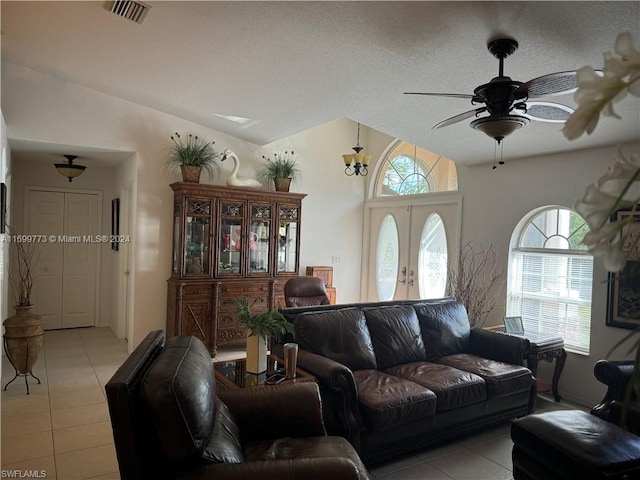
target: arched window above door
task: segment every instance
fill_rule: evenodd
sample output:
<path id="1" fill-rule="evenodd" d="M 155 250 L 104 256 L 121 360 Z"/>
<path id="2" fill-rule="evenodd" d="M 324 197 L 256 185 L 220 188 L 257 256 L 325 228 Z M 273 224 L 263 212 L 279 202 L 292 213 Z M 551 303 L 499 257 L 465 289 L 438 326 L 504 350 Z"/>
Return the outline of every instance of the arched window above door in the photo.
<path id="1" fill-rule="evenodd" d="M 453 161 L 429 151 L 404 141 L 399 140 L 387 153 L 378 172 L 375 194 L 376 197 L 424 194 L 433 192 L 454 191 L 458 189 L 457 178 L 457 170 Z"/>

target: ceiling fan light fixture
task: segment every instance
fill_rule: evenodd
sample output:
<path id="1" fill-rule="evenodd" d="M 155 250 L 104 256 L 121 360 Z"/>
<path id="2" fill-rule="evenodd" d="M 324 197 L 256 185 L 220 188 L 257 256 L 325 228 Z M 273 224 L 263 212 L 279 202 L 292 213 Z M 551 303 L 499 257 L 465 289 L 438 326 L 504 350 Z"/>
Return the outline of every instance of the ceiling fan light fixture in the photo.
<path id="1" fill-rule="evenodd" d="M 68 162 L 66 163 L 55 163 L 54 166 L 59 173 L 64 176 L 68 178 L 69 182 L 72 182 L 73 178 L 80 176 L 85 170 L 87 166 L 73 164 L 73 160 L 75 160 L 78 156 L 70 155 L 64 155 Z"/>
<path id="2" fill-rule="evenodd" d="M 493 116 L 479 118 L 471 122 L 470 126 L 475 129 L 480 131 L 499 142 L 506 137 L 515 131 L 527 125 L 530 120 L 524 116 L 514 115 L 491 115 Z"/>

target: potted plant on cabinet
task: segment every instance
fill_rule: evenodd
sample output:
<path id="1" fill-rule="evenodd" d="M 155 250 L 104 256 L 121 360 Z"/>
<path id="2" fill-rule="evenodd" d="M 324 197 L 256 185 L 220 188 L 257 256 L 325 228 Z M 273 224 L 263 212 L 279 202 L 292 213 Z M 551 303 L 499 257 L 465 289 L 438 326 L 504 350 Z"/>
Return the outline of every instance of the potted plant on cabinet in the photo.
<path id="1" fill-rule="evenodd" d="M 189 133 L 183 138 L 180 134 L 176 132 L 171 137 L 173 144 L 170 149 L 167 158 L 167 164 L 172 168 L 180 168 L 184 182 L 198 183 L 202 169 L 205 169 L 211 176 L 215 175 L 220 167 L 218 161 L 220 154 L 214 150 L 213 146 L 216 142 L 210 142 L 200 137 Z"/>
<path id="2" fill-rule="evenodd" d="M 30 236 L 22 235 L 17 235 L 9 229 L 12 248 L 13 252 L 10 276 L 10 281 L 15 299 L 15 315 L 8 318 L 3 322 L 5 328 L 4 339 L 5 350 L 9 361 L 15 370 L 15 376 L 5 385 L 4 390 L 19 376 L 25 377 L 26 393 L 30 394 L 27 376 L 32 376 L 40 384 L 40 380 L 31 372 L 39 357 L 43 342 L 43 321 L 41 317 L 32 312 L 31 295 L 33 287 L 33 269 L 39 253 L 38 243 L 27 241 Z"/>
<path id="3" fill-rule="evenodd" d="M 264 182 L 274 181 L 276 191 L 288 192 L 290 187 L 291 182 L 299 180 L 301 176 L 301 172 L 294 157 L 294 152 L 285 151 L 284 153 L 277 152 L 273 154 L 273 159 L 262 156 L 266 162 L 259 174 L 259 178 Z"/>
<path id="4" fill-rule="evenodd" d="M 254 300 L 251 306 L 245 296 L 234 301 L 237 306 L 237 324 L 247 329 L 247 351 L 246 368 L 247 372 L 257 374 L 267 371 L 267 339 L 278 334 L 292 333 L 294 329 L 292 324 L 287 321 L 278 310 L 274 309 L 256 314 L 252 314 L 251 310 L 258 300 Z"/>

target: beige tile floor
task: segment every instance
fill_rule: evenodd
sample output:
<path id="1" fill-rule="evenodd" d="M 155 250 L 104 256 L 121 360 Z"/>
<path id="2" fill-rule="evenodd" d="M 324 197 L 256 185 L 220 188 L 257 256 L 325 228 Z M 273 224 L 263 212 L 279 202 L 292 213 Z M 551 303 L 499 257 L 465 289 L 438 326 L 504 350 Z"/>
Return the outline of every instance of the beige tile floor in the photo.
<path id="1" fill-rule="evenodd" d="M 108 328 L 46 331 L 43 352 L 33 371 L 41 379 L 41 386 L 29 378 L 31 395 L 25 395 L 24 381 L 20 377 L 1 393 L 1 442 L 0 459 L 2 472 L 17 470 L 23 472 L 45 472 L 47 479 L 72 480 L 95 479 L 119 480 L 118 470 L 104 388 L 105 384 L 127 356 L 125 344 L 116 338 Z M 371 469 L 372 476 L 377 480 L 486 480 L 511 479 L 511 442 L 509 436 L 510 423 L 506 423 L 478 434 L 403 457 Z M 2 387 L 13 377 L 13 371 L 5 356 L 2 362 Z M 540 399 L 539 410 L 564 408 L 568 406 Z M 239 357 L 236 350 L 218 356 L 219 360 Z"/>

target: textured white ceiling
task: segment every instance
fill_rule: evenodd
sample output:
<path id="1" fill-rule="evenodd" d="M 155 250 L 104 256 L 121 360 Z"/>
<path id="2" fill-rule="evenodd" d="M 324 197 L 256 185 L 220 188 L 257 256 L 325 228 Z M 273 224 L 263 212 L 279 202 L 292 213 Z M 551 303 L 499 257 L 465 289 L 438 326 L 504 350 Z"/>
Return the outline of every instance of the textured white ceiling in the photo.
<path id="1" fill-rule="evenodd" d="M 497 75 L 498 63 L 486 50 L 487 41 L 498 36 L 511 36 L 519 42 L 521 48 L 505 62 L 505 74 L 523 82 L 551 72 L 573 70 L 585 65 L 602 66 L 602 53 L 611 49 L 618 32 L 629 30 L 640 40 L 640 2 L 195 2 L 149 2 L 152 7 L 142 26 L 113 15 L 105 9 L 106 2 L 1 2 L 3 59 L 68 79 L 106 93 L 181 117 L 261 145 L 344 116 L 451 158 L 457 162 L 471 164 L 493 160 L 494 141 L 469 127 L 470 120 L 434 131 L 430 128 L 439 121 L 472 108 L 467 99 L 404 96 L 403 91 L 472 93 L 474 88 Z M 604 119 L 593 136 L 570 142 L 564 139 L 557 124 L 534 122 L 506 139 L 503 152 L 510 158 L 550 153 L 638 140 L 640 136 L 640 100 L 628 98 L 618 109 L 624 120 Z M 574 107 L 571 94 L 551 99 Z M 244 126 L 228 120 L 224 116 L 249 118 Z"/>

